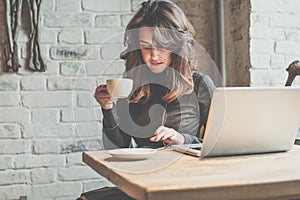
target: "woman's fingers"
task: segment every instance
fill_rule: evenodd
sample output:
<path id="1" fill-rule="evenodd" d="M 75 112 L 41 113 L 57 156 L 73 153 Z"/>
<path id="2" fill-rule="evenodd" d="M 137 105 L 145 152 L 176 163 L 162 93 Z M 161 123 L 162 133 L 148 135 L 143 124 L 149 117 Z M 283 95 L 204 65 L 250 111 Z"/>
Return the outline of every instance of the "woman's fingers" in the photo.
<path id="1" fill-rule="evenodd" d="M 168 143 L 174 143 L 178 144 L 183 143 L 184 139 L 184 138 L 181 134 L 174 130 L 174 129 L 162 126 L 160 126 L 155 132 L 153 137 L 150 138 L 150 141 L 157 142 L 162 141 Z"/>
<path id="2" fill-rule="evenodd" d="M 164 126 L 160 126 L 159 129 L 158 127 L 154 134 L 154 136 L 150 138 L 151 141 L 156 142 L 160 141 L 162 136 L 163 136 L 164 130 Z"/>
<path id="3" fill-rule="evenodd" d="M 108 94 L 106 85 L 102 84 L 98 86 L 95 90 L 95 95 L 99 93 L 100 92 L 106 92 Z"/>
<path id="4" fill-rule="evenodd" d="M 111 97 L 111 96 L 107 91 L 107 89 L 106 85 L 99 85 L 96 89 L 94 95 L 94 97 L 99 104 L 100 104 L 102 108 L 107 109 L 111 109 L 113 106 L 113 102 L 117 101 Z"/>

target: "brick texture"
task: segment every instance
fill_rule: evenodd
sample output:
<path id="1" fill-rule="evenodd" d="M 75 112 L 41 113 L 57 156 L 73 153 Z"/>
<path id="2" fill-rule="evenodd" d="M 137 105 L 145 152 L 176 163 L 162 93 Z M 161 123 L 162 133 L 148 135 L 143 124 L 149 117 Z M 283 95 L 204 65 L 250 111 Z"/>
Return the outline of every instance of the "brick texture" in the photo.
<path id="1" fill-rule="evenodd" d="M 122 76 L 125 69 L 123 61 L 119 59 L 120 52 L 124 50 L 123 41 L 125 27 L 143 0 L 42 0 L 40 19 L 40 38 L 41 49 L 47 68 L 46 72 L 33 72 L 22 66 L 18 73 L 5 73 L 0 68 L 0 200 L 20 199 L 20 196 L 27 196 L 27 199 L 58 200 L 76 199 L 83 192 L 112 184 L 82 163 L 82 150 L 102 150 L 102 116 L 101 109 L 93 97 L 96 86 L 104 83 L 107 78 Z M 291 61 L 300 58 L 299 46 L 300 42 L 300 16 L 299 12 L 300 8 L 299 0 L 251 0 L 250 30 L 250 43 L 246 44 L 240 40 L 242 46 L 249 45 L 251 68 L 251 86 L 283 86 L 287 77 L 285 69 Z M 214 59 L 217 55 L 214 49 L 216 37 L 212 23 L 218 16 L 211 12 L 214 8 L 214 1 L 200 0 L 175 0 L 187 14 L 194 25 L 197 32 L 195 36 L 208 51 Z M 20 60 L 24 65 L 27 52 L 25 45 L 28 40 L 22 29 L 18 41 Z M 6 40 L 4 28 L 5 22 L 5 16 L 4 1 L 0 1 L 0 48 Z M 231 37 L 238 40 L 246 35 L 238 30 L 245 30 L 244 24 L 240 24 L 237 28 L 230 30 Z M 293 85 L 300 85 L 300 76 Z M 4 57 L 4 52 L 0 49 L 0 58 Z M 240 5 L 239 0 L 231 1 Z M 233 4 L 231 8 L 237 8 Z"/>
<path id="2" fill-rule="evenodd" d="M 300 24 L 299 20 L 300 15 L 298 11 L 300 7 L 298 0 L 274 0 L 276 1 L 268 0 L 264 1 L 256 0 L 251 0 L 251 14 L 250 18 L 251 22 L 250 31 L 250 55 L 252 71 L 251 72 L 251 86 L 284 86 L 287 78 L 287 73 L 285 70 L 292 61 L 299 60 L 300 54 L 297 48 L 299 47 L 300 42 L 299 31 L 296 31 Z M 300 85 L 296 78 L 292 86 Z"/>

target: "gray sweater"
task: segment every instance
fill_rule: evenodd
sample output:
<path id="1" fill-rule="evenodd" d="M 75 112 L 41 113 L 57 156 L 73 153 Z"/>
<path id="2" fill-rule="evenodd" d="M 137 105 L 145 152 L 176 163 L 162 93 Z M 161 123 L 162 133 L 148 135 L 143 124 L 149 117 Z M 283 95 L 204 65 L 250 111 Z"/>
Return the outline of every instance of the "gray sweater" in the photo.
<path id="1" fill-rule="evenodd" d="M 134 139 L 135 143 L 140 147 L 148 147 L 157 148 L 163 146 L 163 142 L 151 142 L 149 139 L 154 133 L 157 128 L 162 125 L 174 129 L 183 135 L 185 139 L 185 143 L 200 143 L 199 132 L 201 127 L 206 125 L 212 94 L 215 88 L 215 87 L 211 79 L 206 75 L 199 73 L 193 73 L 194 85 L 194 93 L 183 95 L 179 100 L 166 104 L 162 99 L 167 89 L 158 84 L 150 84 L 151 96 L 150 100 L 145 103 L 130 103 L 125 99 L 118 100 L 112 109 L 108 110 L 102 109 L 103 117 L 103 141 L 105 149 L 118 148 L 118 147 L 123 148 L 129 147 L 131 143 L 131 139 Z"/>

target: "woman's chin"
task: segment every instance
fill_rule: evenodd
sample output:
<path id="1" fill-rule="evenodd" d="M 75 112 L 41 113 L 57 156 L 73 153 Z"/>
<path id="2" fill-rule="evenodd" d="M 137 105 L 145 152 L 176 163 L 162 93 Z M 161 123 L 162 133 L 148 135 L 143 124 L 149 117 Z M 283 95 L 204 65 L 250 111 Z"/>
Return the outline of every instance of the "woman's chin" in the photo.
<path id="1" fill-rule="evenodd" d="M 151 66 L 150 68 L 149 66 L 150 71 L 156 74 L 160 74 L 160 73 L 164 72 L 164 70 L 168 67 L 155 67 Z"/>

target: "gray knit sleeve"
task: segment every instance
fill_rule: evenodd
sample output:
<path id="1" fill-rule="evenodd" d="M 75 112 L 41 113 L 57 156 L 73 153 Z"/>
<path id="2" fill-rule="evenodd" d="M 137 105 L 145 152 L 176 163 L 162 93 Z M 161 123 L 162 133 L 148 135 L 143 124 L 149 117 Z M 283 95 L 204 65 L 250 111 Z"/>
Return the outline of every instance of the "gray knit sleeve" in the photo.
<path id="1" fill-rule="evenodd" d="M 205 129 L 206 125 L 206 124 L 210 107 L 212 97 L 215 87 L 215 86 L 211 78 L 207 75 L 200 73 L 194 73 L 193 77 L 194 79 L 194 91 L 196 94 L 198 100 L 200 112 L 199 128 L 200 127 L 204 126 Z"/>
<path id="2" fill-rule="evenodd" d="M 113 109 L 107 110 L 102 109 L 103 117 L 103 123 L 102 138 L 105 149 L 109 149 L 120 148 L 129 147 L 130 143 L 131 137 L 122 131 L 119 127 L 119 122 L 118 117 L 116 113 L 116 109 L 114 105 Z"/>

